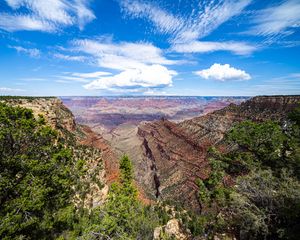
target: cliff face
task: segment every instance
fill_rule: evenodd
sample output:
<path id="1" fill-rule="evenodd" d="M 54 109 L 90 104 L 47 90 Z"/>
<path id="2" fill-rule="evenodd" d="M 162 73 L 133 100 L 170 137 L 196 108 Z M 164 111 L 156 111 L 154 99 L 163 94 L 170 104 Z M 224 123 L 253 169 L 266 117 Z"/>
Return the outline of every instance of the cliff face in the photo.
<path id="1" fill-rule="evenodd" d="M 32 109 L 34 113 L 37 117 L 39 113 L 45 117 L 47 123 L 57 130 L 64 129 L 71 132 L 75 131 L 76 127 L 74 117 L 70 110 L 63 105 L 62 101 L 57 98 L 23 98 L 19 97 L 21 98 L 6 99 L 5 102 L 12 105 Z"/>
<path id="2" fill-rule="evenodd" d="M 278 121 L 283 121 L 289 111 L 295 107 L 300 101 L 300 96 L 273 96 L 271 97 L 255 97 L 239 105 L 232 104 L 220 110 L 176 124 L 165 120 L 142 124 L 139 126 L 138 133 L 143 143 L 142 147 L 144 155 L 144 167 L 140 167 L 136 171 L 144 170 L 145 174 L 141 173 L 137 174 L 137 180 L 146 185 L 146 189 L 154 196 L 183 203 L 186 207 L 196 209 L 198 208 L 197 197 L 197 187 L 195 183 L 195 178 L 200 178 L 205 179 L 209 172 L 209 168 L 206 154 L 208 147 L 213 145 L 221 148 L 223 136 L 234 124 L 245 120 L 262 121 L 270 119 Z M 144 176 L 148 176 L 147 180 Z"/>
<path id="3" fill-rule="evenodd" d="M 56 98 L 23 98 L 16 98 L 1 100 L 10 105 L 24 107 L 32 110 L 35 116 L 43 115 L 46 121 L 52 128 L 56 129 L 67 142 L 68 147 L 72 149 L 74 158 L 85 160 L 89 169 L 88 170 L 85 176 L 82 177 L 82 190 L 85 194 L 78 193 L 74 200 L 76 204 L 80 204 L 86 207 L 91 207 L 99 205 L 106 199 L 108 191 L 108 184 L 112 174 L 116 174 L 113 170 L 117 168 L 117 158 L 115 157 L 106 141 L 99 135 L 93 132 L 86 126 L 77 125 L 70 110 L 63 105 L 62 101 Z"/>
<path id="4" fill-rule="evenodd" d="M 259 96 L 237 105 L 232 104 L 227 107 L 204 116 L 181 122 L 179 126 L 184 129 L 187 134 L 196 141 L 201 144 L 204 142 L 208 142 L 210 144 L 215 144 L 220 142 L 226 132 L 231 128 L 234 123 L 240 122 L 246 120 L 259 121 L 257 122 L 268 120 L 282 121 L 290 110 L 296 107 L 300 100 L 300 96 Z"/>
<path id="5" fill-rule="evenodd" d="M 149 178 L 144 182 L 149 182 L 154 188 L 153 192 L 155 196 L 165 199 L 170 199 L 188 204 L 197 205 L 196 198 L 193 196 L 197 187 L 195 184 L 195 178 L 205 178 L 207 175 L 207 161 L 205 161 L 205 147 L 200 145 L 186 134 L 184 130 L 176 124 L 166 120 L 163 120 L 151 123 L 146 123 L 139 126 L 138 133 L 143 139 L 144 159 L 150 167 L 149 171 L 152 172 L 153 184 Z M 145 175 L 140 172 L 138 173 L 145 176 Z"/>
<path id="6" fill-rule="evenodd" d="M 177 123 L 162 119 L 158 121 L 141 123 L 138 127 L 127 128 L 121 128 L 115 131 L 109 143 L 100 135 L 92 131 L 89 127 L 75 124 L 73 115 L 58 98 L 6 99 L 7 104 L 17 105 L 32 109 L 35 115 L 42 114 L 49 125 L 56 129 L 63 135 L 68 136 L 77 142 L 72 149 L 78 158 L 85 159 L 89 165 L 89 170 L 84 180 L 84 185 L 88 190 L 83 201 L 78 197 L 77 202 L 86 206 L 95 206 L 101 204 L 106 197 L 109 183 L 118 178 L 118 156 L 124 153 L 128 154 L 134 163 L 137 187 L 145 194 L 148 199 L 159 199 L 177 201 L 184 204 L 187 208 L 198 209 L 197 194 L 198 189 L 195 183 L 196 178 L 206 179 L 210 171 L 206 153 L 208 148 L 213 145 L 219 147 L 223 147 L 222 142 L 224 135 L 234 124 L 245 120 L 262 121 L 270 119 L 280 121 L 284 121 L 286 114 L 300 102 L 300 96 L 274 96 L 270 97 L 255 97 L 239 105 L 232 104 L 226 107 L 203 116 Z M 101 184 L 91 183 L 95 176 Z"/>

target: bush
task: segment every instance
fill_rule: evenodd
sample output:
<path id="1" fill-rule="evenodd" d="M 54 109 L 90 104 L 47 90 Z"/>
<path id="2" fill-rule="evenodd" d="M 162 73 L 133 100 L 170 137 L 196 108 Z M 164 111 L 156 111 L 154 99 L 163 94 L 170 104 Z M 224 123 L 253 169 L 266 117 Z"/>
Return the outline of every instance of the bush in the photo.
<path id="1" fill-rule="evenodd" d="M 62 144 L 57 132 L 45 125 L 45 122 L 41 116 L 37 119 L 35 119 L 31 110 L 18 107 L 12 107 L 0 102 L 0 211 L 0 239 L 25 238 L 31 238 L 48 239 L 54 237 L 62 231 L 71 225 L 74 208 L 70 201 L 73 193 L 72 187 L 76 174 L 73 170 L 72 154 L 70 149 Z"/>

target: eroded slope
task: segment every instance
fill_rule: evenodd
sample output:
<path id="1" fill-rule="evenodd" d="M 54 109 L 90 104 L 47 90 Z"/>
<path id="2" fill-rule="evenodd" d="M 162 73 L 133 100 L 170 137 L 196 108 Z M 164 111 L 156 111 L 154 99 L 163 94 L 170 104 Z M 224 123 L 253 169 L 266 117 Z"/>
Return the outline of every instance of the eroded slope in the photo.
<path id="1" fill-rule="evenodd" d="M 273 96 L 271 97 L 256 97 L 239 105 L 232 104 L 225 108 L 206 115 L 182 122 L 178 124 L 162 119 L 164 120 L 141 124 L 138 130 L 138 134 L 141 138 L 142 144 L 144 163 L 139 163 L 139 165 L 143 164 L 144 168 L 139 166 L 136 170 L 137 174 L 137 181 L 143 184 L 147 184 L 146 189 L 153 196 L 159 197 L 165 200 L 179 201 L 189 208 L 197 209 L 197 187 L 195 183 L 195 178 L 200 178 L 205 179 L 209 170 L 206 152 L 209 146 L 217 146 L 226 150 L 226 145 L 221 144 L 225 133 L 236 123 L 245 120 L 262 121 L 270 119 L 283 122 L 288 112 L 296 106 L 300 101 L 300 96 Z M 149 176 L 146 182 L 145 175 Z"/>

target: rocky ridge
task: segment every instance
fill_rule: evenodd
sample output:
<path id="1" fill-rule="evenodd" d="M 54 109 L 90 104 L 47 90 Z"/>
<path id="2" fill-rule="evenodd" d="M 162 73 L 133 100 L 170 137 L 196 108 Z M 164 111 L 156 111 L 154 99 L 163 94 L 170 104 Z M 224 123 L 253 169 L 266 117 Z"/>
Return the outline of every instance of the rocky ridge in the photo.
<path id="1" fill-rule="evenodd" d="M 207 149 L 211 146 L 216 146 L 221 149 L 226 147 L 222 141 L 226 132 L 236 123 L 246 120 L 261 121 L 269 120 L 274 120 L 283 122 L 288 112 L 300 103 L 300 96 L 261 96 L 255 97 L 239 105 L 232 104 L 220 110 L 215 111 L 204 116 L 194 118 L 177 124 L 164 119 L 153 122 L 146 122 L 139 125 L 138 134 L 142 143 L 144 167 L 139 167 L 136 171 L 136 175 L 137 181 L 144 185 L 151 197 L 155 197 L 165 200 L 177 201 L 183 204 L 188 208 L 196 210 L 199 208 L 197 198 L 197 187 L 194 181 L 198 178 L 205 179 L 210 171 L 207 159 Z M 144 176 L 148 176 L 147 180 Z"/>
<path id="2" fill-rule="evenodd" d="M 58 131 L 61 135 L 67 141 L 68 147 L 72 149 L 75 158 L 85 160 L 88 166 L 88 170 L 81 180 L 82 189 L 77 191 L 80 192 L 75 196 L 74 200 L 77 205 L 81 205 L 88 208 L 102 204 L 106 199 L 108 192 L 108 186 L 111 181 L 116 178 L 118 171 L 118 162 L 108 143 L 103 139 L 101 135 L 94 133 L 89 127 L 76 124 L 74 117 L 71 111 L 64 105 L 60 99 L 56 98 L 25 98 L 20 97 L 14 98 L 0 99 L 0 100 L 10 105 L 24 107 L 32 110 L 34 115 L 37 117 L 41 115 L 45 118 L 47 124 Z"/>

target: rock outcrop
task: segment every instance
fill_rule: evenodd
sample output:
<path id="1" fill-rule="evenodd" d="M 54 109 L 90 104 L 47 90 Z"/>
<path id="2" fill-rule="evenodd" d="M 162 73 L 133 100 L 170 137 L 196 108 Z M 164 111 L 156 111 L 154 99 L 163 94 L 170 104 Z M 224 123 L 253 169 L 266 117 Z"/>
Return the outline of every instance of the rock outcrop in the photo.
<path id="1" fill-rule="evenodd" d="M 41 97 L 33 98 L 28 97 L 24 98 L 21 97 L 17 98 L 10 98 L 3 100 L 7 103 L 12 105 L 32 109 L 32 110 L 36 117 L 40 114 L 44 116 L 46 120 L 46 122 L 54 128 L 58 130 L 63 129 L 72 132 L 76 131 L 76 126 L 73 114 L 67 107 L 65 107 L 60 99 L 53 97 L 43 98 Z"/>
<path id="2" fill-rule="evenodd" d="M 162 120 L 150 123 L 141 124 L 138 130 L 138 134 L 144 139 L 142 147 L 144 150 L 145 160 L 148 166 L 150 161 L 150 168 L 148 171 L 152 172 L 153 182 L 150 178 L 145 182 L 150 182 L 152 187 L 154 187 L 154 194 L 156 198 L 170 199 L 192 205 L 197 205 L 197 200 L 194 196 L 197 187 L 195 183 L 195 178 L 206 178 L 207 174 L 207 161 L 205 161 L 205 157 L 206 149 L 188 136 L 185 131 L 176 124 L 167 120 L 163 119 Z M 141 173 L 139 168 L 137 175 L 152 176 Z"/>
<path id="3" fill-rule="evenodd" d="M 253 98 L 239 105 L 231 104 L 223 109 L 212 112 L 205 115 L 178 123 L 171 122 L 165 119 L 151 122 L 142 122 L 139 126 L 123 125 L 113 132 L 111 138 L 104 138 L 86 126 L 77 125 L 74 120 L 74 116 L 63 104 L 58 98 L 15 98 L 2 100 L 9 104 L 16 105 L 32 109 L 36 116 L 43 115 L 48 123 L 62 134 L 71 138 L 80 146 L 85 146 L 89 148 L 75 151 L 79 158 L 83 158 L 90 164 L 88 176 L 85 180 L 87 184 L 95 175 L 102 184 L 92 184 L 88 185 L 89 190 L 83 204 L 90 207 L 100 205 L 107 194 L 109 184 L 118 177 L 118 157 L 124 153 L 128 154 L 134 163 L 136 184 L 140 191 L 143 200 L 169 200 L 183 204 L 188 209 L 199 210 L 197 195 L 198 188 L 194 181 L 198 178 L 205 179 L 211 171 L 207 160 L 207 149 L 211 146 L 224 147 L 223 140 L 225 133 L 235 124 L 244 120 L 263 121 L 270 119 L 283 122 L 288 112 L 300 102 L 300 96 L 262 96 Z"/>
<path id="4" fill-rule="evenodd" d="M 205 179 L 210 171 L 207 159 L 207 148 L 213 145 L 221 148 L 224 135 L 233 125 L 244 120 L 262 121 L 269 120 L 284 121 L 289 111 L 299 104 L 300 100 L 300 96 L 274 96 L 266 97 L 262 96 L 260 97 L 255 97 L 239 105 L 232 104 L 220 110 L 176 124 L 164 119 L 157 121 L 140 124 L 138 134 L 143 142 L 142 147 L 144 154 L 144 167 L 140 167 L 136 169 L 137 175 L 137 181 L 146 186 L 146 191 L 150 192 L 150 196 L 168 200 L 177 201 L 184 204 L 188 208 L 196 210 L 199 209 L 197 198 L 197 187 L 194 180 L 198 178 Z"/>
<path id="5" fill-rule="evenodd" d="M 36 117 L 43 116 L 48 124 L 59 132 L 62 137 L 66 139 L 69 148 L 71 148 L 73 152 L 74 158 L 85 160 L 88 166 L 88 170 L 81 180 L 82 191 L 75 196 L 74 201 L 77 205 L 81 204 L 83 206 L 88 208 L 97 206 L 105 201 L 108 193 L 108 184 L 118 176 L 118 162 L 108 143 L 103 139 L 101 135 L 94 133 L 89 127 L 76 124 L 72 112 L 64 105 L 60 99 L 52 97 L 54 98 L 15 97 L 17 98 L 4 98 L 0 100 L 6 103 L 14 106 L 18 106 L 31 109 Z"/>
<path id="6" fill-rule="evenodd" d="M 178 220 L 176 219 L 170 219 L 165 226 L 158 227 L 154 229 L 153 240 L 162 240 L 167 238 L 168 239 L 183 240 L 187 240 L 192 239 L 188 234 L 184 233 L 183 229 L 182 229 Z"/>
<path id="7" fill-rule="evenodd" d="M 267 96 L 269 97 L 259 96 L 237 105 L 232 104 L 222 109 L 206 115 L 181 122 L 179 126 L 184 129 L 187 134 L 193 139 L 199 143 L 207 142 L 210 144 L 215 144 L 222 140 L 224 134 L 231 128 L 233 124 L 246 120 L 250 120 L 259 122 L 269 120 L 282 121 L 286 117 L 288 112 L 296 106 L 300 101 L 300 96 Z"/>

